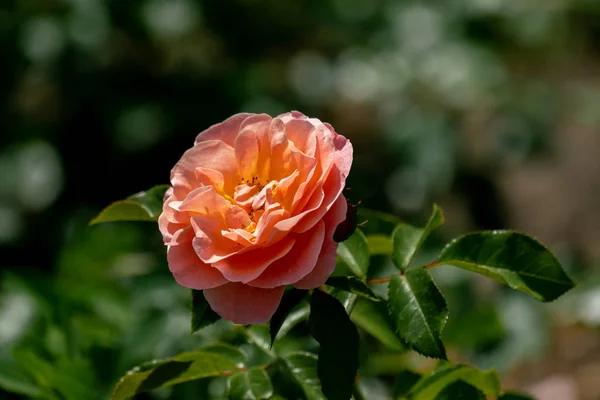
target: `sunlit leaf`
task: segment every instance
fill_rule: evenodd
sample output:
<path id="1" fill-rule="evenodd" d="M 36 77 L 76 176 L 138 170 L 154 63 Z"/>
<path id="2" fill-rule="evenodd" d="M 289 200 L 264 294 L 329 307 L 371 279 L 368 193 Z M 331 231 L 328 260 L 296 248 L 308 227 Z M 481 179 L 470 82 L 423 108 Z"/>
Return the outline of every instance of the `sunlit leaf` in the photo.
<path id="1" fill-rule="evenodd" d="M 426 356 L 437 358 L 446 358 L 446 352 L 441 339 L 441 334 L 448 317 L 448 312 L 446 301 L 433 281 L 429 272 L 423 269 L 416 269 L 405 272 L 407 274 L 392 276 L 388 290 L 388 306 L 390 315 L 398 333 L 413 349 Z"/>
<path id="2" fill-rule="evenodd" d="M 191 334 L 205 327 L 210 325 L 220 319 L 221 317 L 213 311 L 204 296 L 202 291 L 196 290 L 192 290 L 192 300 L 191 323 Z"/>
<path id="3" fill-rule="evenodd" d="M 497 396 L 500 392 L 500 385 L 497 373 L 493 370 L 483 371 L 470 366 L 457 364 L 459 365 L 444 365 L 436 369 L 428 375 L 422 378 L 410 391 L 409 395 L 411 399 L 418 400 L 426 400 L 433 399 L 447 387 L 453 383 L 459 381 L 464 381 L 480 390 L 487 395 L 492 395 Z"/>
<path id="4" fill-rule="evenodd" d="M 318 364 L 318 375 L 321 382 L 323 394 L 330 400 L 348 400 L 352 392 L 352 388 L 358 368 L 358 355 L 359 337 L 357 329 L 348 316 L 342 304 L 332 296 L 320 290 L 315 290 L 312 296 L 309 323 L 311 334 L 320 345 Z"/>
<path id="5" fill-rule="evenodd" d="M 349 237 L 346 241 L 339 243 L 337 251 L 338 254 L 347 265 L 355 276 L 362 278 L 366 276 L 369 265 L 369 251 L 365 235 L 364 235 L 360 229 L 357 229 L 352 236 Z"/>
<path id="6" fill-rule="evenodd" d="M 538 241 L 526 235 L 511 231 L 494 231 L 468 234 L 458 238 L 447 245 L 442 251 L 439 258 L 440 263 L 451 265 L 480 274 L 506 284 L 512 288 L 522 291 L 541 301 L 551 301 L 557 298 L 575 286 L 574 282 L 569 278 L 554 255 Z"/>
<path id="7" fill-rule="evenodd" d="M 294 380 L 302 389 L 307 399 L 308 400 L 324 400 L 328 399 L 323 394 L 321 388 L 321 383 L 317 371 L 317 356 L 313 354 L 305 352 L 297 352 L 286 355 L 282 360 L 284 365 L 289 374 L 293 376 Z"/>
<path id="8" fill-rule="evenodd" d="M 394 262 L 399 269 L 403 271 L 407 269 L 413 258 L 431 232 L 444 222 L 444 218 L 441 209 L 436 205 L 434 205 L 432 213 L 428 222 L 423 228 L 418 228 L 402 222 L 394 231 L 392 235 L 393 245 L 393 258 Z"/>
<path id="9" fill-rule="evenodd" d="M 367 237 L 367 243 L 370 255 L 388 255 L 392 254 L 393 250 L 393 242 L 391 237 L 385 235 L 377 234 L 365 236 Z"/>
<path id="10" fill-rule="evenodd" d="M 305 298 L 308 293 L 308 291 L 293 288 L 285 292 L 279 305 L 272 318 L 271 319 L 269 328 L 271 340 L 271 346 L 273 343 L 277 335 L 291 311 Z"/>
<path id="11" fill-rule="evenodd" d="M 357 295 L 368 299 L 374 301 L 381 301 L 366 284 L 357 278 L 352 276 L 347 277 L 340 276 L 336 277 L 331 277 L 327 280 L 325 284 Z"/>
<path id="12" fill-rule="evenodd" d="M 381 303 L 377 303 L 364 299 L 359 298 L 356 303 L 351 315 L 351 320 L 371 335 L 377 339 L 388 349 L 392 351 L 401 352 L 407 350 L 407 347 L 397 335 L 389 319 L 388 313 L 385 304 Z"/>
<path id="13" fill-rule="evenodd" d="M 235 348 L 220 345 L 211 348 L 192 352 L 183 353 L 169 359 L 151 362 L 135 368 L 123 377 L 116 386 L 111 399 L 118 400 L 130 398 L 136 394 L 162 387 L 166 387 L 185 382 L 208 377 L 229 375 L 242 370 L 244 356 L 236 353 Z"/>
<path id="14" fill-rule="evenodd" d="M 163 199 L 165 193 L 170 185 L 157 185 L 146 191 L 138 193 L 128 197 L 127 199 L 115 202 L 104 209 L 90 222 L 90 225 L 101 223 L 119 221 L 156 221 L 162 211 Z"/>
<path id="15" fill-rule="evenodd" d="M 273 388 L 269 377 L 263 368 L 252 368 L 246 371 L 232 376 L 230 380 L 229 393 L 229 399 L 236 400 L 253 400 L 270 398 L 273 393 Z"/>

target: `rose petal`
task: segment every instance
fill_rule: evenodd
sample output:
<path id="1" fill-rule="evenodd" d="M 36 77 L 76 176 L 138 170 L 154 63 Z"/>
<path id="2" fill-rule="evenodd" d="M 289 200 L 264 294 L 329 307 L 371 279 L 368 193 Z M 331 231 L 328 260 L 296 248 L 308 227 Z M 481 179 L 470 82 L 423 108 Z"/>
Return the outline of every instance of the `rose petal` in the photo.
<path id="1" fill-rule="evenodd" d="M 321 220 L 314 228 L 302 235 L 297 236 L 295 245 L 289 253 L 283 257 L 269 265 L 266 269 L 260 276 L 249 283 L 252 286 L 264 288 L 271 288 L 283 285 L 294 283 L 306 276 L 315 268 L 324 239 L 325 231 L 325 225 Z"/>
<path id="2" fill-rule="evenodd" d="M 247 283 L 255 279 L 265 271 L 272 263 L 288 254 L 296 242 L 294 238 L 286 237 L 275 244 L 266 248 L 259 248 L 229 257 L 213 264 L 223 275 L 228 281 Z"/>
<path id="3" fill-rule="evenodd" d="M 199 259 L 192 246 L 193 230 L 189 229 L 179 231 L 174 237 L 174 240 L 180 244 L 169 246 L 167 253 L 167 257 L 169 268 L 178 283 L 182 286 L 198 290 L 207 289 L 223 285 L 228 282 L 218 270 L 203 262 Z"/>
<path id="4" fill-rule="evenodd" d="M 195 175 L 198 181 L 199 185 L 204 186 L 213 186 L 217 192 L 222 193 L 224 188 L 224 178 L 222 173 L 216 170 L 202 167 L 195 168 Z"/>
<path id="5" fill-rule="evenodd" d="M 243 121 L 256 114 L 244 113 L 234 115 L 221 123 L 215 124 L 199 134 L 197 136 L 195 140 L 195 145 L 203 141 L 216 140 L 222 141 L 230 147 L 234 147 L 236 137 L 239 132 L 239 128 Z"/>
<path id="6" fill-rule="evenodd" d="M 240 135 L 253 135 L 257 138 L 258 144 L 258 154 L 256 162 L 256 166 L 255 175 L 262 185 L 266 185 L 269 180 L 271 163 L 270 156 L 270 127 L 273 119 L 267 114 L 260 114 L 249 117 L 245 120 L 240 127 Z"/>
<path id="7" fill-rule="evenodd" d="M 210 216 L 192 217 L 191 220 L 196 236 L 192 241 L 194 249 L 202 261 L 209 264 L 219 261 L 239 252 L 244 248 L 244 246 L 223 236 L 221 232 L 226 229 L 226 225 L 221 215 L 213 214 Z"/>
<path id="8" fill-rule="evenodd" d="M 319 206 L 307 212 L 301 213 L 302 217 L 294 228 L 294 232 L 303 232 L 312 227 L 318 221 L 322 219 L 325 214 L 331 207 L 335 201 L 340 195 L 343 189 L 343 182 L 336 165 L 333 169 L 328 178 L 325 182 L 322 189 L 324 194 L 323 200 Z"/>
<path id="9" fill-rule="evenodd" d="M 295 147 L 307 155 L 311 156 L 315 156 L 316 144 L 315 129 L 318 128 L 306 119 L 294 119 L 289 115 L 280 117 L 285 124 L 285 132 L 288 139 L 294 143 Z"/>
<path id="10" fill-rule="evenodd" d="M 218 171 L 223 175 L 225 192 L 232 193 L 239 178 L 236 163 L 234 149 L 222 141 L 214 140 L 209 140 L 200 142 L 189 150 L 187 150 L 171 172 L 171 182 L 174 189 L 174 193 L 178 199 L 182 199 L 191 191 L 197 188 L 200 184 L 196 176 L 195 172 L 198 167 L 208 168 Z"/>
<path id="11" fill-rule="evenodd" d="M 330 210 L 324 218 L 325 225 L 327 226 L 327 230 L 325 234 L 325 239 L 319 255 L 317 263 L 314 269 L 305 277 L 294 284 L 297 289 L 312 289 L 324 284 L 334 270 L 336 264 L 338 243 L 333 240 L 333 235 L 337 226 L 346 218 L 347 202 L 344 196 L 340 195 Z"/>
<path id="12" fill-rule="evenodd" d="M 276 310 L 281 300 L 285 287 L 283 286 L 271 289 L 264 289 L 253 287 L 240 283 L 229 283 L 222 286 L 205 290 L 204 295 L 209 304 L 214 311 L 221 316 L 237 324 L 262 324 L 267 322 L 272 316 Z"/>
<path id="13" fill-rule="evenodd" d="M 259 140 L 255 132 L 250 130 L 245 130 L 237 136 L 235 144 L 235 153 L 238 171 L 241 178 L 247 185 L 255 185 L 254 179 L 256 178 L 259 153 Z"/>

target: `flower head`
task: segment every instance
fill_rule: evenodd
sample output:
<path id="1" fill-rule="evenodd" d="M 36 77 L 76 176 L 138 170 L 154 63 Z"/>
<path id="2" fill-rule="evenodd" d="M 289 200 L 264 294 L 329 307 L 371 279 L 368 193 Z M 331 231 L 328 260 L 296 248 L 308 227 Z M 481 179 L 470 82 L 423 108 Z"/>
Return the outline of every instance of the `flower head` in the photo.
<path id="1" fill-rule="evenodd" d="M 212 309 L 224 318 L 240 324 L 261 323 L 268 321 L 277 308 L 286 285 L 291 284 L 300 289 L 312 289 L 323 284 L 335 268 L 337 243 L 332 239 L 337 226 L 345 219 L 347 204 L 342 192 L 352 161 L 352 146 L 346 138 L 336 133 L 330 125 L 295 111 L 272 118 L 265 114 L 237 114 L 199 134 L 193 147 L 187 150 L 171 172 L 171 187 L 166 193 L 159 226 L 168 249 L 167 257 L 170 269 L 178 283 L 186 287 L 202 290 Z"/>

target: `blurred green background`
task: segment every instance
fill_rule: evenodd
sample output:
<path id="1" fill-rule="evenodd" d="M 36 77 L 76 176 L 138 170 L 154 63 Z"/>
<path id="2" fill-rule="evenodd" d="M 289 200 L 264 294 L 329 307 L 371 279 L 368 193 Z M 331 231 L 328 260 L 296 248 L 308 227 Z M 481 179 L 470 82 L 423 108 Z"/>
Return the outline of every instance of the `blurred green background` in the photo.
<path id="1" fill-rule="evenodd" d="M 447 240 L 468 230 L 509 228 L 531 233 L 552 248 L 581 286 L 552 305 L 543 305 L 467 273 L 443 269 L 435 272 L 453 312 L 446 334 L 455 357 L 502 371 L 506 387 L 530 390 L 541 399 L 600 399 L 600 278 L 600 74 L 600 3 L 596 0 L 459 0 L 455 1 L 351 0 L 105 0 L 0 0 L 0 264 L 3 268 L 0 295 L 0 398 L 43 396 L 60 399 L 105 398 L 118 378 L 137 363 L 228 338 L 228 325 L 220 324 L 192 337 L 188 333 L 188 291 L 176 285 L 168 271 L 158 231 L 153 224 L 111 224 L 88 228 L 87 223 L 104 205 L 159 183 L 168 183 L 169 171 L 199 131 L 240 111 L 276 114 L 295 109 L 328 122 L 354 143 L 355 159 L 346 194 L 364 206 L 396 214 L 410 221 L 422 221 L 435 201 L 445 210 L 447 222 L 429 246 L 432 257 Z M 392 375 L 404 365 L 426 365 L 426 361 L 409 355 L 392 355 L 375 347 L 366 355 L 364 373 Z M 198 398 L 198 393 L 222 394 L 223 381 L 191 383 L 139 398 Z M 373 399 L 385 398 L 384 388 L 366 378 Z"/>

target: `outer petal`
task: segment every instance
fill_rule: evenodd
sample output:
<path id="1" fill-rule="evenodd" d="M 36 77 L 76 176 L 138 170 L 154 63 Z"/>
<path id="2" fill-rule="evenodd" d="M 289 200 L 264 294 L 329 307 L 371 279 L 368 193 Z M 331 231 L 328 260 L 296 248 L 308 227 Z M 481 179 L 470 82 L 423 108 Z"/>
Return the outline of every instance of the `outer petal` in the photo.
<path id="1" fill-rule="evenodd" d="M 234 147 L 236 137 L 239 131 L 240 126 L 245 119 L 256 114 L 242 113 L 233 115 L 233 116 L 222 122 L 213 125 L 198 135 L 195 140 L 195 145 L 201 142 L 211 140 L 221 140 L 229 146 Z"/>
<path id="2" fill-rule="evenodd" d="M 295 244 L 296 240 L 290 237 L 286 237 L 273 245 L 265 248 L 257 248 L 254 250 L 250 250 L 244 253 L 234 255 L 223 260 L 213 263 L 213 266 L 219 270 L 229 281 L 246 283 L 258 277 L 270 265 L 288 254 Z"/>
<path id="3" fill-rule="evenodd" d="M 272 316 L 276 310 L 281 300 L 285 287 L 286 286 L 282 286 L 271 289 L 264 289 L 253 287 L 240 283 L 229 283 L 222 286 L 205 290 L 204 293 L 206 299 L 214 311 L 221 316 L 237 324 L 262 324 L 267 322 Z"/>
<path id="4" fill-rule="evenodd" d="M 295 283 L 306 276 L 315 268 L 324 239 L 325 231 L 325 224 L 321 221 L 312 229 L 304 234 L 298 236 L 295 244 L 291 251 L 286 255 L 273 263 L 257 278 L 249 283 L 249 285 L 264 288 L 271 288 L 283 285 Z"/>
<path id="5" fill-rule="evenodd" d="M 313 289 L 325 283 L 335 268 L 337 256 L 337 248 L 338 244 L 333 240 L 333 236 L 337 227 L 346 217 L 347 203 L 343 195 L 340 195 L 330 210 L 323 219 L 327 228 L 323 245 L 321 249 L 317 263 L 314 269 L 305 277 L 294 284 L 297 289 Z"/>
<path id="6" fill-rule="evenodd" d="M 195 189 L 200 185 L 195 172 L 198 167 L 216 170 L 222 174 L 224 179 L 224 190 L 228 193 L 232 193 L 238 179 L 238 174 L 237 170 L 234 150 L 224 142 L 219 140 L 209 140 L 200 142 L 190 149 L 186 151 L 182 157 L 171 171 L 171 182 L 174 188 L 174 193 L 178 199 L 183 199 L 191 190 Z"/>
<path id="7" fill-rule="evenodd" d="M 182 286 L 198 290 L 213 288 L 227 283 L 227 281 L 219 271 L 213 267 L 203 262 L 199 259 L 192 246 L 192 239 L 194 234 L 192 228 L 187 228 L 176 233 L 173 240 L 181 243 L 168 248 L 167 257 L 169 268 L 178 283 Z"/>

